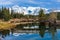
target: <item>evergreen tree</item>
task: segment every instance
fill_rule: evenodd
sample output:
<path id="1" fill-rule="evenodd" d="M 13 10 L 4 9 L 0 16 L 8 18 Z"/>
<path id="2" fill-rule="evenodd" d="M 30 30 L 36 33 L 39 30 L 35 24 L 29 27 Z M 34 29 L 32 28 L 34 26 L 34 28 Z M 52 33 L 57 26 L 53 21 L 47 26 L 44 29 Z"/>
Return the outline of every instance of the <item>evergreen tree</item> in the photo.
<path id="1" fill-rule="evenodd" d="M 0 8 L 0 18 L 5 20 L 6 21 L 10 19 L 11 17 L 9 10 L 9 8 L 7 9 L 8 8 L 3 8 L 3 6 L 1 10 Z"/>
<path id="2" fill-rule="evenodd" d="M 44 10 L 42 8 L 39 12 L 39 20 L 45 20 L 46 15 L 44 14 Z"/>

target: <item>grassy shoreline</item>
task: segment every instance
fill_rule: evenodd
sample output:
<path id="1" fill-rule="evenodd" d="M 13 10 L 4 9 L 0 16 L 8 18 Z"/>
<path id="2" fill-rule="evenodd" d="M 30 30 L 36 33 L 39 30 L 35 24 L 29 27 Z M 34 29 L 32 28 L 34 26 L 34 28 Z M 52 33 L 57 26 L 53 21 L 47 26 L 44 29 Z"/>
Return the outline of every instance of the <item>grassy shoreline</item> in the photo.
<path id="1" fill-rule="evenodd" d="M 0 25 L 0 30 L 6 30 L 16 27 L 16 25 L 23 24 L 33 23 L 35 22 L 25 22 L 15 23 L 3 22 L 1 20 Z M 37 23 L 38 23 L 38 22 L 37 21 Z"/>
<path id="2" fill-rule="evenodd" d="M 16 27 L 16 25 L 23 24 L 33 23 L 35 22 L 23 22 L 11 23 L 7 21 L 0 21 L 0 30 L 6 30 Z M 58 21 L 57 19 L 57 25 L 60 25 L 60 20 Z M 38 23 L 40 22 L 36 22 L 34 23 Z"/>

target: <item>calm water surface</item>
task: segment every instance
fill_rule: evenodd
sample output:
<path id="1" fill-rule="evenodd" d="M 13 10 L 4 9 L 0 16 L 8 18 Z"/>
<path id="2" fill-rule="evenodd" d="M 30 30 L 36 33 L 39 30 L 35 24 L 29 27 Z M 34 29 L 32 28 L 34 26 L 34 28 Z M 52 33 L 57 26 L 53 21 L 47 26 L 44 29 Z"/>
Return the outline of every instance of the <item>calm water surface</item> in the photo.
<path id="1" fill-rule="evenodd" d="M 12 29 L 0 31 L 0 40 L 60 40 L 60 27 L 56 26 L 52 27 L 54 26 L 50 27 L 46 26 L 42 26 L 38 24 L 33 23 L 31 24 L 19 25 L 16 27 Z M 30 29 L 30 30 L 21 30 L 24 28 L 25 29 Z M 35 29 L 37 29 L 39 28 L 41 29 L 37 30 Z M 36 30 L 32 30 L 31 30 L 31 29 L 34 29 Z"/>

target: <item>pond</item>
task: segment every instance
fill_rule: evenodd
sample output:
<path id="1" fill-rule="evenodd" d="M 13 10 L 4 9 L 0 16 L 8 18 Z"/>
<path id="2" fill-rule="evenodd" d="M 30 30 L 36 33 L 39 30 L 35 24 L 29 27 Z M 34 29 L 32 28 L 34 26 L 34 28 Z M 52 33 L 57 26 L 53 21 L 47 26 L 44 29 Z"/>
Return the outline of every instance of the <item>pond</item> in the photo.
<path id="1" fill-rule="evenodd" d="M 53 26 L 49 27 L 48 25 L 48 27 L 39 25 L 38 23 L 33 23 L 29 24 L 26 24 L 22 25 L 24 24 L 18 25 L 14 28 L 12 29 L 0 31 L 0 40 L 60 40 L 60 27 L 58 26 Z M 24 29 L 23 30 L 23 28 L 24 28 Z M 38 30 L 38 28 L 39 28 L 39 29 Z"/>

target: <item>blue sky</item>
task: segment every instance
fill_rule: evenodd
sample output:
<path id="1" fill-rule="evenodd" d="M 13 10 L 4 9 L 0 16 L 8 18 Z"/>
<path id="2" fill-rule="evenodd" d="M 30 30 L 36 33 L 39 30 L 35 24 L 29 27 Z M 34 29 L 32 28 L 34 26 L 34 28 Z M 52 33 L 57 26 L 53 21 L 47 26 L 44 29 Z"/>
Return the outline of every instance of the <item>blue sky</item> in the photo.
<path id="1" fill-rule="evenodd" d="M 5 7 L 11 7 L 15 5 L 27 7 L 31 6 L 36 7 L 40 7 L 47 8 L 51 9 L 50 8 L 56 9 L 60 9 L 60 5 L 58 4 L 60 4 L 60 0 L 0 0 L 0 7 L 4 6 Z"/>

